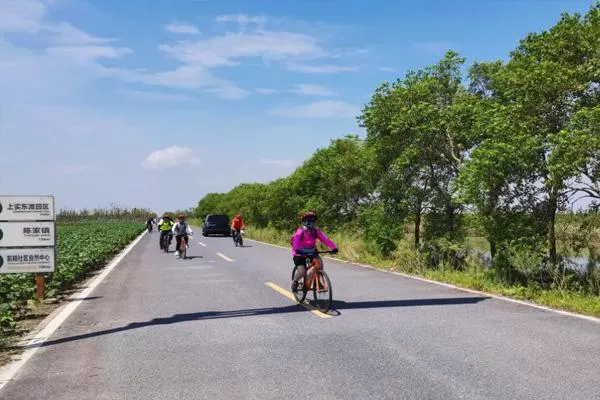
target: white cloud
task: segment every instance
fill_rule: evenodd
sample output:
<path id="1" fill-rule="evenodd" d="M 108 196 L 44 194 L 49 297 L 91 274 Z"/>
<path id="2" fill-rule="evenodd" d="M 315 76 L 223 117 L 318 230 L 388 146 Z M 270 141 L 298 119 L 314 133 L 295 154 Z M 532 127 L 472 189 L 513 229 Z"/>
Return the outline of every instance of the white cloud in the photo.
<path id="1" fill-rule="evenodd" d="M 230 14 L 226 15 L 221 15 L 216 18 L 216 22 L 233 22 L 239 24 L 249 24 L 247 23 L 261 24 L 266 22 L 267 18 L 263 16 L 251 16 L 244 14 Z"/>
<path id="2" fill-rule="evenodd" d="M 140 100 L 153 101 L 188 101 L 193 100 L 193 97 L 182 94 L 166 93 L 157 92 L 141 90 L 119 90 L 119 93 L 123 96 Z"/>
<path id="3" fill-rule="evenodd" d="M 132 53 L 132 50 L 125 48 L 119 48 L 107 46 L 96 46 L 90 45 L 88 46 L 64 46 L 52 47 L 45 49 L 49 53 L 61 57 L 67 58 L 76 62 L 86 63 L 95 61 L 101 59 L 118 59 L 125 55 Z"/>
<path id="4" fill-rule="evenodd" d="M 116 39 L 95 37 L 75 27 L 69 23 L 62 22 L 58 24 L 45 26 L 44 29 L 55 35 L 51 37 L 52 42 L 61 45 L 90 45 L 103 44 L 116 41 Z"/>
<path id="5" fill-rule="evenodd" d="M 142 164 L 143 168 L 150 170 L 160 170 L 182 165 L 186 164 L 193 165 L 197 165 L 201 162 L 199 158 L 194 155 L 194 151 L 190 148 L 184 147 L 172 146 L 167 148 L 153 152 L 144 160 Z"/>
<path id="6" fill-rule="evenodd" d="M 289 62 L 285 65 L 287 69 L 296 72 L 306 73 L 321 74 L 332 74 L 346 72 L 352 72 L 357 71 L 358 67 L 349 66 L 327 65 L 313 65 L 301 64 L 294 62 Z"/>
<path id="7" fill-rule="evenodd" d="M 291 91 L 297 94 L 303 95 L 318 96 L 336 96 L 335 92 L 328 88 L 323 86 L 312 84 L 296 84 L 294 89 Z"/>
<path id="8" fill-rule="evenodd" d="M 256 88 L 256 92 L 263 95 L 269 95 L 277 93 L 277 91 L 273 89 L 265 88 L 258 88 L 257 90 Z"/>
<path id="9" fill-rule="evenodd" d="M 319 101 L 308 104 L 286 107 L 282 107 L 271 110 L 271 113 L 280 116 L 296 118 L 316 118 L 339 117 L 356 117 L 360 111 L 360 107 L 340 101 Z"/>
<path id="10" fill-rule="evenodd" d="M 22 32 L 35 33 L 41 28 L 42 22 L 47 13 L 47 2 L 43 0 L 0 0 L 0 32 Z"/>
<path id="11" fill-rule="evenodd" d="M 223 85 L 225 86 L 220 86 L 207 89 L 207 92 L 213 93 L 222 98 L 227 99 L 240 99 L 245 97 L 249 94 L 246 90 L 241 88 L 234 85 Z"/>
<path id="12" fill-rule="evenodd" d="M 105 74 L 116 76 L 128 82 L 141 83 L 152 85 L 163 86 L 186 89 L 193 89 L 218 85 L 222 85 L 225 81 L 218 79 L 207 69 L 201 66 L 184 65 L 172 70 L 157 72 L 152 72 L 129 70 L 114 68 L 104 70 Z"/>
<path id="13" fill-rule="evenodd" d="M 385 67 L 380 67 L 379 70 L 383 72 L 394 72 L 395 70 L 394 68 L 390 67 L 383 66 Z"/>
<path id="14" fill-rule="evenodd" d="M 442 54 L 449 50 L 453 49 L 455 50 L 461 48 L 456 44 L 451 42 L 445 41 L 416 41 L 412 43 L 412 47 L 417 50 L 423 52 L 438 55 Z"/>
<path id="15" fill-rule="evenodd" d="M 200 32 L 195 26 L 187 24 L 168 24 L 163 27 L 167 32 L 181 34 L 187 34 L 196 35 L 200 34 Z"/>
<path id="16" fill-rule="evenodd" d="M 276 60 L 291 57 L 317 57 L 326 55 L 324 50 L 319 47 L 315 38 L 301 33 L 285 32 L 277 32 L 260 30 L 249 33 L 228 33 L 224 35 L 192 42 L 182 42 L 171 45 L 160 45 L 160 49 L 179 61 L 188 64 L 210 67 L 239 65 L 239 60 L 243 58 L 258 57 Z"/>

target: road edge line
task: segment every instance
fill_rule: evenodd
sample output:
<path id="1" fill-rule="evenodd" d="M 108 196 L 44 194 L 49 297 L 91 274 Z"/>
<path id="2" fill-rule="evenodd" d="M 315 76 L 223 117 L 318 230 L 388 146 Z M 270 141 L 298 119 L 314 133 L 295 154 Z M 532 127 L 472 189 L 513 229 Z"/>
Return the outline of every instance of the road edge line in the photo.
<path id="1" fill-rule="evenodd" d="M 324 258 L 344 264 L 348 264 L 381 272 L 392 274 L 419 281 L 449 288 L 460 291 L 492 298 L 526 306 L 567 316 L 585 320 L 600 324 L 600 318 L 583 314 L 553 308 L 526 301 L 495 294 L 462 287 L 447 283 L 432 280 L 395 271 L 390 271 L 370 265 L 355 263 L 350 261 L 337 259 L 332 257 L 325 256 Z M 290 248 L 253 239 L 246 239 L 248 240 L 274 247 L 288 250 Z"/>
<path id="2" fill-rule="evenodd" d="M 69 296 L 69 300 L 74 300 L 67 304 L 60 310 L 52 313 L 33 329 L 34 334 L 26 338 L 26 344 L 19 346 L 27 349 L 20 354 L 19 358 L 1 367 L 0 368 L 0 391 L 10 382 L 19 371 L 56 330 L 96 288 L 135 246 L 147 234 L 147 230 L 145 230 L 135 239 L 107 264 L 96 277 L 92 278 L 91 282 L 83 289 Z M 44 327 L 37 332 L 40 326 Z"/>

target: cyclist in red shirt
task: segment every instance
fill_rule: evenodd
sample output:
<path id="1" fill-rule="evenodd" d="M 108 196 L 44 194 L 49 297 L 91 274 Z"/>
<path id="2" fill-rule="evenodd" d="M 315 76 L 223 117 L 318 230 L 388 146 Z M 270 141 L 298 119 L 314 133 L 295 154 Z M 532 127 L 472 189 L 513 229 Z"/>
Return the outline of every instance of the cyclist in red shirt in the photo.
<path id="1" fill-rule="evenodd" d="M 232 220 L 231 223 L 231 231 L 232 237 L 235 244 L 236 236 L 237 235 L 239 235 L 241 230 L 245 228 L 245 224 L 243 220 L 242 215 L 238 213 Z"/>

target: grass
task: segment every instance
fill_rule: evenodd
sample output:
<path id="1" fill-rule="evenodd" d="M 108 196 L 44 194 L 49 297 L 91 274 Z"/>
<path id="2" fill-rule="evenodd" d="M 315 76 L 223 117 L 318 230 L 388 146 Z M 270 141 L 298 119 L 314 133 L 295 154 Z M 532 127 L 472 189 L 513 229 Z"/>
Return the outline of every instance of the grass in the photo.
<path id="1" fill-rule="evenodd" d="M 472 263 L 464 270 L 457 270 L 449 268 L 429 269 L 426 265 L 422 255 L 412 249 L 407 240 L 400 242 L 399 247 L 389 258 L 384 258 L 373 248 L 367 244 L 356 234 L 339 233 L 330 234 L 330 238 L 341 248 L 336 258 L 356 263 L 368 264 L 381 269 L 406 273 L 412 275 L 471 289 L 531 302 L 549 307 L 600 317 L 600 296 L 595 296 L 585 293 L 555 289 L 547 290 L 519 285 L 508 285 L 498 280 L 490 270 L 486 270 Z M 273 244 L 289 247 L 289 242 L 292 232 L 282 232 L 272 228 L 259 229 L 251 228 L 246 231 L 248 238 Z M 484 250 L 489 249 L 489 245 L 484 238 L 476 237 L 470 237 L 468 243 L 474 248 Z"/>

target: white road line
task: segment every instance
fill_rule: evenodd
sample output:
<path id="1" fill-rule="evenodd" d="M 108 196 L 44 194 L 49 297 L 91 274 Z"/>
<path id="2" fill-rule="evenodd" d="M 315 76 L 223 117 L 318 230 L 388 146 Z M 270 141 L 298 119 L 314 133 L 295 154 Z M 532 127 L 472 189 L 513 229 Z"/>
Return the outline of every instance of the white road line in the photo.
<path id="1" fill-rule="evenodd" d="M 363 264 L 359 264 L 348 261 L 325 256 L 324 258 L 341 263 L 348 264 L 364 268 L 372 269 L 377 271 L 401 276 L 406 278 L 441 286 L 465 292 L 479 295 L 526 306 L 559 314 L 581 319 L 600 324 L 600 318 L 552 308 L 521 300 L 511 298 L 503 296 L 461 287 L 446 283 L 427 279 L 399 272 L 389 271 L 369 265 Z M 289 247 L 285 247 L 264 242 L 252 239 L 247 239 L 255 242 L 274 247 L 289 250 Z"/>
<path id="2" fill-rule="evenodd" d="M 221 253 L 216 253 L 218 256 L 226 260 L 226 261 L 233 262 L 234 260 L 228 257 Z"/>
<path id="3" fill-rule="evenodd" d="M 198 242 L 198 244 L 204 247 L 207 247 L 207 245 L 201 242 Z"/>
<path id="4" fill-rule="evenodd" d="M 49 339 L 54 332 L 75 310 L 94 290 L 102 281 L 120 262 L 135 246 L 143 237 L 147 232 L 145 229 L 144 232 L 122 251 L 118 256 L 114 258 L 110 264 L 83 290 L 70 296 L 71 302 L 47 323 L 41 331 L 33 336 L 25 345 L 28 349 L 23 352 L 19 359 L 0 368 L 0 390 L 5 386 L 37 351 L 44 342 Z M 47 322 L 43 320 L 42 324 Z"/>

